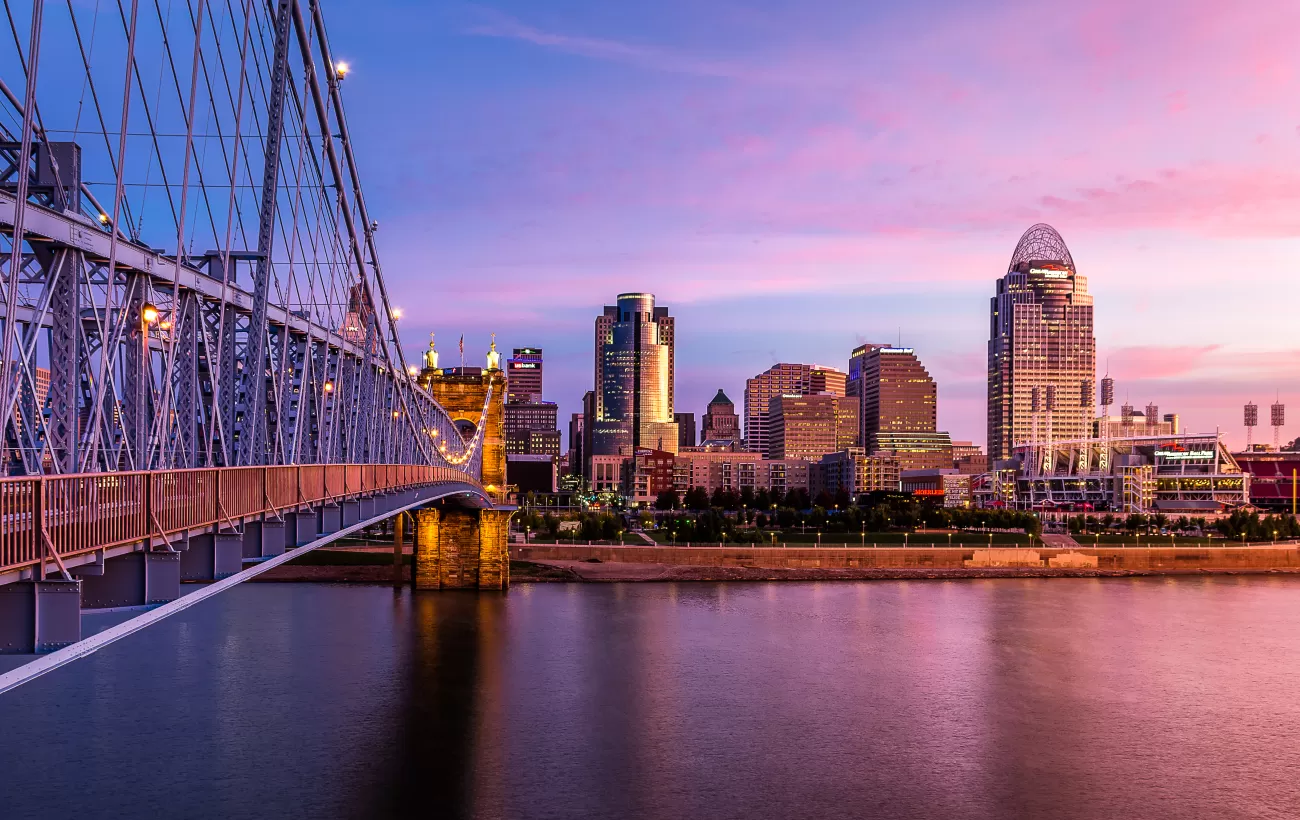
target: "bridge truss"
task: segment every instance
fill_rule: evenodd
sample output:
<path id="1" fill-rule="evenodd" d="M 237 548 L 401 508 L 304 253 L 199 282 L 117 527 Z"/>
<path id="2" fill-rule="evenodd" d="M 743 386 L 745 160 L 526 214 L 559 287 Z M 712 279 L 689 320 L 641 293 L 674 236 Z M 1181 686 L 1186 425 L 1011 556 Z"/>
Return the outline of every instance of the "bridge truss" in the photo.
<path id="1" fill-rule="evenodd" d="M 332 58 L 319 0 L 5 0 L 5 31 L 0 32 L 0 422 L 5 472 L 22 475 L 265 465 L 352 463 L 448 465 L 477 477 L 481 468 L 481 431 L 467 442 L 409 369 L 402 353 L 344 113 L 341 84 L 347 70 Z"/>

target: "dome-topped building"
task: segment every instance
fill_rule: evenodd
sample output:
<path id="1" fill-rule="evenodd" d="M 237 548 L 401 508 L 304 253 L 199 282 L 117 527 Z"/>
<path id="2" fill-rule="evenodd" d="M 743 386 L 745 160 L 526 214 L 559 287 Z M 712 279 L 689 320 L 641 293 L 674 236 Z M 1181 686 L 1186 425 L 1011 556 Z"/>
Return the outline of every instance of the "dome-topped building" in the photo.
<path id="1" fill-rule="evenodd" d="M 990 335 L 988 350 L 988 449 L 990 461 L 1009 458 L 1015 445 L 1033 441 L 1044 442 L 1088 438 L 1095 409 L 1095 348 L 1093 300 L 1065 242 L 1053 227 L 1038 223 L 1021 235 L 1004 276 L 997 281 L 995 296 L 991 298 Z"/>

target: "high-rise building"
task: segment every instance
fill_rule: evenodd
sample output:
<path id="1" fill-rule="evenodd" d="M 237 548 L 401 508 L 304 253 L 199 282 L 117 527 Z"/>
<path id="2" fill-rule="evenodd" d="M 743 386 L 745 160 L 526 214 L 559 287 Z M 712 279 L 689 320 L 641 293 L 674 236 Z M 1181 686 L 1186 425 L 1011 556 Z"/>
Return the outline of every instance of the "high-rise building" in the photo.
<path id="1" fill-rule="evenodd" d="M 766 429 L 768 434 L 766 456 L 770 459 L 801 459 L 816 461 L 826 454 L 851 447 L 857 436 L 858 424 L 856 400 L 827 394 L 777 396 L 770 400 Z"/>
<path id="2" fill-rule="evenodd" d="M 811 394 L 826 393 L 837 396 L 846 396 L 847 374 L 834 368 L 820 367 L 814 365 L 809 373 L 807 392 Z"/>
<path id="3" fill-rule="evenodd" d="M 678 433 L 679 451 L 685 448 L 696 446 L 696 438 L 695 415 L 692 413 L 685 413 L 679 412 L 674 414 L 674 420 L 678 426 Z"/>
<path id="4" fill-rule="evenodd" d="M 512 357 L 507 360 L 507 402 L 542 402 L 543 384 L 543 357 L 541 348 L 514 348 Z"/>
<path id="5" fill-rule="evenodd" d="M 572 413 L 568 427 L 568 462 L 569 472 L 574 475 L 584 475 L 584 439 L 585 417 L 583 413 Z"/>
<path id="6" fill-rule="evenodd" d="M 838 396 L 845 396 L 847 375 L 840 371 L 815 365 L 791 363 L 780 363 L 746 381 L 744 400 L 744 439 L 747 449 L 758 452 L 766 452 L 768 448 L 767 416 L 770 403 L 774 397 L 826 393 Z"/>
<path id="7" fill-rule="evenodd" d="M 1078 274 L 1070 253 L 1059 233 L 1046 224 L 1037 224 L 1028 229 L 1018 242 L 1005 275 L 997 281 L 996 295 L 991 298 L 990 339 L 988 346 L 988 453 L 990 462 L 1011 457 L 1013 447 L 1023 442 L 1088 438 L 1094 414 L 1095 350 L 1093 300 L 1087 291 L 1086 278 Z"/>
<path id="8" fill-rule="evenodd" d="M 738 443 L 741 439 L 741 434 L 739 417 L 735 412 L 735 405 L 720 388 L 715 397 L 711 400 L 703 417 L 701 440 L 705 442 L 727 442 Z"/>
<path id="9" fill-rule="evenodd" d="M 933 432 L 937 430 L 937 392 L 935 383 L 912 349 L 870 345 L 862 355 L 857 355 L 863 348 L 856 349 L 850 366 L 856 368 L 854 390 L 859 402 L 860 431 L 859 436 L 865 450 L 872 454 L 879 448 L 878 437 L 880 433 Z"/>
<path id="10" fill-rule="evenodd" d="M 674 421 L 673 392 L 673 350 L 674 322 L 665 308 L 655 306 L 653 294 L 644 293 L 619 294 L 616 306 L 607 306 L 596 320 L 594 414 L 589 424 L 593 437 L 592 455 L 633 455 L 637 450 L 646 448 L 675 452 L 678 446 L 678 429 Z"/>
<path id="11" fill-rule="evenodd" d="M 507 454 L 523 454 L 560 456 L 560 435 L 558 428 L 558 408 L 554 402 L 531 402 L 515 401 L 505 403 L 503 427 Z"/>

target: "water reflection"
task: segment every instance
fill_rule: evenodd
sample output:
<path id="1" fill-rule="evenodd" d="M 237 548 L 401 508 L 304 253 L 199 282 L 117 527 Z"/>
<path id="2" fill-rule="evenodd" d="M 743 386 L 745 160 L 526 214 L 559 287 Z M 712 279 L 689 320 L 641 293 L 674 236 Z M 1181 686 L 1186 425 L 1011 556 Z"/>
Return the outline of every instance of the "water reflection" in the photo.
<path id="1" fill-rule="evenodd" d="M 1 816 L 596 818 L 949 818 L 1292 817 L 1300 791 L 1291 773 L 1299 763 L 1300 582 L 1288 578 L 1162 580 L 519 586 L 508 594 L 422 593 L 373 587 L 266 585 L 238 588 L 0 699 L 6 733 L 0 751 Z M 51 771 L 76 772 L 77 789 L 7 788 L 41 781 Z"/>

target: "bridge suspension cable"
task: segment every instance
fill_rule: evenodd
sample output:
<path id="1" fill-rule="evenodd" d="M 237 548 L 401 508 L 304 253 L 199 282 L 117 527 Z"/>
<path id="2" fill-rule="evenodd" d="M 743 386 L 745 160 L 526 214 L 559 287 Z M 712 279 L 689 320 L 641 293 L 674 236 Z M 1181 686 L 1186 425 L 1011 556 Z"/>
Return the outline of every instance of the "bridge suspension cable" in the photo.
<path id="1" fill-rule="evenodd" d="M 318 463 L 401 463 L 449 466 L 477 476 L 481 471 L 482 421 L 469 441 L 407 368 L 344 113 L 342 75 L 332 57 L 320 0 L 163 0 L 89 4 L 52 0 L 6 1 L 7 46 L 0 49 L 0 393 L 0 427 L 6 472 L 28 474 Z"/>

